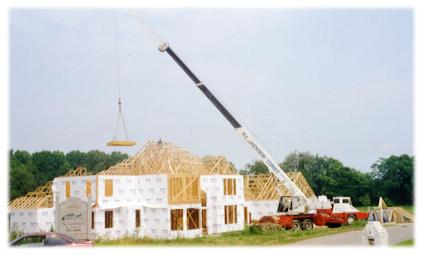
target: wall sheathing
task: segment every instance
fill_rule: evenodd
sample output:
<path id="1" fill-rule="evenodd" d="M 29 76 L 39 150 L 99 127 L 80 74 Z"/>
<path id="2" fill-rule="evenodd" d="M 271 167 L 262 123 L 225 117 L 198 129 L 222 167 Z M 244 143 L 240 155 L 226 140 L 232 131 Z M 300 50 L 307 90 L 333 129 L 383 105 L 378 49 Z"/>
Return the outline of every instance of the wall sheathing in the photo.
<path id="1" fill-rule="evenodd" d="M 55 204 L 59 198 L 59 202 L 64 202 L 66 199 L 66 182 L 70 182 L 70 197 L 78 198 L 84 201 L 89 201 L 87 200 L 95 201 L 96 197 L 96 184 L 95 186 L 96 179 L 96 175 L 89 175 L 85 176 L 64 176 L 56 177 L 53 181 L 52 186 L 53 194 L 53 200 Z M 90 198 L 86 193 L 86 185 L 87 181 L 91 181 L 91 189 Z"/>
<path id="2" fill-rule="evenodd" d="M 244 219 L 243 208 L 244 204 L 243 193 L 243 185 L 242 176 L 236 175 L 213 175 L 200 177 L 201 186 L 201 190 L 207 193 L 207 204 L 205 208 L 200 204 L 188 204 L 168 205 L 168 196 L 167 175 L 162 174 L 158 175 L 128 176 L 98 176 L 98 194 L 97 207 L 94 208 L 95 218 L 94 230 L 96 237 L 107 238 L 112 239 L 127 236 L 146 237 L 158 239 L 185 238 L 189 238 L 198 237 L 203 235 L 202 228 L 187 230 L 187 208 L 207 209 L 207 225 L 208 233 L 219 233 L 231 231 L 242 230 L 244 226 Z M 170 211 L 173 209 L 183 209 L 183 230 L 171 230 L 170 221 Z M 224 214 L 224 205 L 237 205 L 237 223 L 233 224 L 225 224 Z M 236 195 L 224 195 L 223 178 L 229 178 L 236 179 Z M 113 196 L 109 197 L 105 197 L 105 179 L 113 179 Z M 113 228 L 105 228 L 105 211 L 113 211 Z M 135 222 L 135 210 L 140 210 L 141 220 L 140 227 L 136 229 Z M 200 223 L 202 221 L 200 212 Z"/>
<path id="3" fill-rule="evenodd" d="M 208 233 L 211 234 L 241 230 L 244 228 L 244 210 L 243 179 L 241 175 L 205 175 L 201 177 L 201 189 L 207 194 L 207 225 Z M 237 209 L 237 223 L 233 224 L 225 224 L 225 205 L 236 205 Z M 236 179 L 236 195 L 224 195 L 224 178 Z"/>
<path id="4" fill-rule="evenodd" d="M 55 217 L 54 216 L 54 206 L 56 198 L 60 201 L 65 201 L 65 181 L 69 181 L 71 189 L 70 197 L 78 197 L 87 200 L 85 183 L 87 179 L 94 180 L 95 176 L 86 175 L 88 174 L 85 168 L 76 168 L 78 169 L 68 171 L 65 176 L 56 177 L 53 182 L 50 181 L 39 187 L 34 192 L 28 192 L 25 196 L 19 197 L 9 202 L 9 231 L 16 231 L 24 233 L 43 232 L 54 230 Z M 95 184 L 91 183 L 92 194 L 95 194 Z"/>
<path id="5" fill-rule="evenodd" d="M 27 209 L 13 209 L 9 211 L 9 218 L 10 230 L 23 233 L 46 232 L 51 230 L 54 226 L 54 208 L 29 208 Z"/>
<path id="6" fill-rule="evenodd" d="M 243 208 L 244 204 L 242 175 L 205 175 L 200 177 L 200 189 L 206 193 L 207 204 L 205 208 L 200 204 L 184 204 L 168 205 L 168 174 L 159 174 L 157 175 L 144 175 L 136 176 L 132 175 L 124 176 L 120 175 L 116 176 L 112 175 L 58 177 L 54 179 L 52 187 L 55 201 L 63 202 L 66 198 L 66 182 L 70 182 L 70 196 L 79 198 L 85 201 L 89 199 L 86 193 L 86 182 L 91 180 L 91 201 L 94 206 L 94 236 L 97 237 L 113 239 L 127 236 L 146 237 L 160 239 L 179 238 L 183 237 L 188 238 L 198 237 L 203 235 L 202 227 L 191 230 L 187 229 L 187 208 L 207 209 L 207 229 L 209 234 L 240 230 L 244 228 L 244 221 Z M 51 227 L 54 227 L 54 208 L 35 208 L 33 209 L 20 209 L 12 210 L 10 216 L 11 229 L 15 229 L 24 232 L 50 231 Z M 183 230 L 172 231 L 170 225 L 170 209 L 183 209 Z M 225 224 L 224 205 L 237 205 L 237 224 Z M 224 195 L 224 178 L 236 179 L 236 195 Z M 105 211 L 113 210 L 113 228 L 105 228 Z M 113 195 L 109 197 L 105 196 L 105 180 L 113 180 Z M 139 229 L 135 225 L 135 213 L 136 209 L 140 210 L 141 221 Z M 202 221 L 200 213 L 200 224 Z"/>
<path id="7" fill-rule="evenodd" d="M 168 179 L 166 174 L 159 175 L 125 176 L 98 176 L 98 207 L 94 208 L 95 216 L 95 232 L 97 237 L 107 238 L 111 239 L 126 236 L 146 237 L 160 239 L 165 239 L 182 237 L 189 238 L 198 237 L 202 235 L 202 228 L 194 229 L 191 230 L 187 229 L 187 209 L 190 208 L 202 209 L 201 204 L 186 204 L 168 205 Z M 203 180 L 207 180 L 204 183 L 219 183 L 220 187 L 216 190 L 206 187 L 203 189 L 210 191 L 207 199 L 208 227 L 210 230 L 213 226 L 216 228 L 213 233 L 223 232 L 241 229 L 244 223 L 232 224 L 224 227 L 224 218 L 220 222 L 215 220 L 216 216 L 223 217 L 224 211 L 223 207 L 227 204 L 238 204 L 242 203 L 241 195 L 233 196 L 223 196 L 223 177 L 219 176 L 201 176 L 201 184 L 203 187 Z M 171 230 L 170 221 L 170 211 L 173 209 L 183 209 L 183 230 Z M 113 228 L 105 229 L 105 211 L 113 210 Z M 105 197 L 105 179 L 113 179 L 113 196 L 109 197 Z M 140 209 L 141 223 L 139 228 L 135 228 L 135 210 Z M 242 194 L 242 178 L 238 178 L 237 194 Z M 237 219 L 242 220 L 241 214 Z M 213 180 L 209 182 L 208 179 Z"/>
<path id="8" fill-rule="evenodd" d="M 244 207 L 246 207 L 251 221 L 257 221 L 263 216 L 275 214 L 278 204 L 278 200 L 244 200 L 244 184 L 242 175 L 200 175 L 200 188 L 206 195 L 207 202 L 205 208 L 200 204 L 184 204 L 168 205 L 168 174 L 158 174 L 154 175 L 116 175 L 62 176 L 54 179 L 52 186 L 55 201 L 63 202 L 66 198 L 66 182 L 70 182 L 70 195 L 86 201 L 90 198 L 86 195 L 86 182 L 91 181 L 91 202 L 95 205 L 93 209 L 95 214 L 94 223 L 94 236 L 105 238 L 117 238 L 127 236 L 131 236 L 155 238 L 173 238 L 182 237 L 189 238 L 203 236 L 202 226 L 198 229 L 187 230 L 187 208 L 207 209 L 207 234 L 213 234 L 244 229 Z M 54 208 L 20 208 L 10 210 L 10 229 L 26 233 L 44 231 L 49 231 L 54 225 Z M 170 226 L 170 209 L 183 209 L 183 230 L 173 231 Z M 233 224 L 225 224 L 225 205 L 237 205 L 237 222 Z M 224 195 L 224 179 L 236 179 L 236 195 Z M 104 214 L 106 210 L 113 210 L 113 228 L 105 228 Z M 105 179 L 113 181 L 113 195 L 109 197 L 105 196 Z M 135 228 L 135 213 L 136 209 L 140 210 L 141 227 Z M 200 223 L 203 215 L 200 212 Z"/>
<path id="9" fill-rule="evenodd" d="M 25 232 L 29 232 L 43 230 L 48 231 L 54 223 L 54 203 L 66 201 L 66 185 L 70 186 L 69 196 L 92 202 L 94 215 L 93 236 L 99 238 L 108 238 L 112 239 L 128 236 L 164 239 L 183 237 L 191 238 L 209 234 L 240 230 L 244 229 L 244 196 L 243 179 L 228 161 L 222 157 L 207 156 L 202 159 L 169 143 L 157 142 L 150 142 L 136 155 L 95 175 L 87 175 L 86 169 L 79 168 L 71 171 L 67 175 L 55 178 L 52 184 L 53 204 L 51 208 L 17 209 L 11 209 L 11 225 L 21 228 Z M 191 176 L 199 176 L 199 191 L 206 194 L 206 205 L 202 205 L 196 189 L 191 190 L 189 184 L 187 188 L 187 197 L 178 200 L 178 196 L 170 201 L 169 197 L 173 190 L 169 191 L 169 179 L 177 177 L 182 175 Z M 182 230 L 171 230 L 171 213 L 172 209 L 182 209 Z M 199 209 L 198 219 L 199 223 L 196 229 L 188 229 L 188 222 L 187 213 L 190 208 Z M 225 206 L 236 206 L 236 222 L 225 223 Z M 235 194 L 225 194 L 224 179 L 232 179 L 236 184 Z M 106 211 L 113 211 L 113 226 L 106 228 L 106 222 L 105 215 Z M 136 210 L 140 211 L 140 226 L 136 228 Z M 91 194 L 86 194 L 86 182 L 91 181 Z M 203 216 L 207 217 L 207 230 L 202 226 Z M 112 183 L 112 190 L 106 194 L 106 184 Z M 189 196 L 195 193 L 197 197 L 193 199 Z M 44 219 L 38 218 L 38 211 Z M 32 222 L 33 229 L 27 226 Z M 208 211 L 203 215 L 204 210 Z"/>
<path id="10" fill-rule="evenodd" d="M 115 238 L 125 236 L 133 236 L 159 238 L 169 236 L 170 226 L 170 215 L 167 194 L 167 174 L 159 174 L 157 175 L 126 176 L 98 175 L 98 195 L 97 204 L 94 209 L 95 215 L 95 231 L 97 236 L 108 238 Z M 106 210 L 113 210 L 113 228 L 105 229 L 104 215 Z M 105 196 L 105 180 L 113 180 L 113 195 L 109 197 Z M 141 224 L 140 228 L 135 228 L 135 210 L 140 209 L 141 219 Z"/>

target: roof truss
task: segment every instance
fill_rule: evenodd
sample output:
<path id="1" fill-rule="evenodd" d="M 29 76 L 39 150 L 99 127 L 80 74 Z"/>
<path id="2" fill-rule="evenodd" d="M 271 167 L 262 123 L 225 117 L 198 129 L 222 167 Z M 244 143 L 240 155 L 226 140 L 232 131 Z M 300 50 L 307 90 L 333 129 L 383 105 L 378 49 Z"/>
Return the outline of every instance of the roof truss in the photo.
<path id="1" fill-rule="evenodd" d="M 169 174 L 173 175 L 180 174 L 206 175 L 211 174 L 237 174 L 236 168 L 222 156 L 208 156 L 201 158 L 168 142 L 161 142 L 149 141 L 137 154 L 97 174 L 100 175 L 136 175 L 159 174 Z"/>
<path id="2" fill-rule="evenodd" d="M 248 175 L 244 176 L 244 195 L 246 200 L 278 200 L 281 195 L 291 195 L 290 193 L 282 183 L 277 180 L 273 174 L 263 174 L 259 175 L 255 175 L 251 176 Z M 316 196 L 315 195 L 312 189 L 307 181 L 301 172 L 288 172 L 287 174 L 291 179 L 304 193 L 308 197 Z"/>
<path id="3" fill-rule="evenodd" d="M 41 186 L 35 189 L 35 191 L 29 192 L 24 196 L 19 197 L 9 202 L 9 208 L 14 209 L 42 208 L 49 208 L 53 207 L 52 181 L 48 181 L 48 182 Z M 90 175 L 86 168 L 78 167 L 77 169 L 68 171 L 64 176 L 79 176 Z"/>

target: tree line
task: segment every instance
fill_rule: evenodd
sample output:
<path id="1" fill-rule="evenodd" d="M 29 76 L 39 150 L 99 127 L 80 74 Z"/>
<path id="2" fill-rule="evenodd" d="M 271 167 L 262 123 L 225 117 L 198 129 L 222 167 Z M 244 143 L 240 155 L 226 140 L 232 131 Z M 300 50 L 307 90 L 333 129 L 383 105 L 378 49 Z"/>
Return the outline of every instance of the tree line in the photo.
<path id="1" fill-rule="evenodd" d="M 58 151 L 43 151 L 31 153 L 23 150 L 10 150 L 9 153 L 9 197 L 11 200 L 17 197 L 24 195 L 28 192 L 33 191 L 39 186 L 53 179 L 58 176 L 63 175 L 70 170 L 76 169 L 78 166 L 85 167 L 94 174 L 120 162 L 128 157 L 128 154 L 117 152 L 107 153 L 96 150 L 92 150 L 87 152 L 83 152 L 76 150 L 65 153 Z"/>
<path id="2" fill-rule="evenodd" d="M 388 205 L 413 204 L 413 192 L 414 180 L 413 176 L 414 168 L 414 157 L 409 155 L 391 156 L 387 158 L 380 158 L 373 164 L 367 173 L 361 172 L 351 167 L 343 165 L 341 161 L 330 157 L 317 155 L 307 152 L 293 152 L 288 155 L 280 165 L 283 170 L 287 172 L 302 172 L 305 177 L 314 191 L 316 195 L 325 195 L 331 198 L 334 196 L 350 196 L 354 204 L 364 206 L 377 204 L 378 199 L 381 195 Z M 268 169 L 262 161 L 254 161 L 246 166 L 240 173 L 243 174 L 257 174 L 268 173 Z"/>
<path id="3" fill-rule="evenodd" d="M 343 165 L 341 161 L 327 156 L 321 156 L 307 152 L 293 152 L 288 155 L 280 165 L 286 172 L 298 171 L 302 172 L 312 188 L 317 195 L 325 195 L 331 198 L 335 196 L 350 196 L 355 205 L 366 205 L 375 204 L 381 195 L 388 204 L 413 204 L 413 179 L 414 157 L 409 155 L 392 156 L 378 159 L 371 167 L 370 171 L 366 173 L 358 171 L 351 167 Z M 115 152 L 107 153 L 96 150 L 85 152 L 76 150 L 65 153 L 58 151 L 43 151 L 31 153 L 23 150 L 10 150 L 9 195 L 11 199 L 24 195 L 50 180 L 80 166 L 85 167 L 94 174 L 120 162 L 128 157 L 126 153 Z M 254 161 L 238 172 L 242 174 L 255 174 L 268 173 L 268 169 L 262 161 Z"/>

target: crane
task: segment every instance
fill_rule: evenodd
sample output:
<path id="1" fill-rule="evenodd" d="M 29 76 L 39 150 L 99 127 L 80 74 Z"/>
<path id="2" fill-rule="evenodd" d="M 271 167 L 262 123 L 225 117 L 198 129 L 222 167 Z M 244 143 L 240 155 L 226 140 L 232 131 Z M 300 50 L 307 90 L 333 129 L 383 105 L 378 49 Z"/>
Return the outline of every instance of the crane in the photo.
<path id="1" fill-rule="evenodd" d="M 276 214 L 269 216 L 263 216 L 259 221 L 263 223 L 268 222 L 280 224 L 283 228 L 310 230 L 315 225 L 321 226 L 325 225 L 330 226 L 339 226 L 345 224 L 350 224 L 354 221 L 367 219 L 368 213 L 364 212 L 360 212 L 352 206 L 350 197 L 335 197 L 332 205 L 326 196 L 313 197 L 309 198 L 302 191 L 289 177 L 257 140 L 223 105 L 206 86 L 190 69 L 178 56 L 172 49 L 167 42 L 161 41 L 158 48 L 160 52 L 166 52 L 188 76 L 193 81 L 195 85 L 210 101 L 232 126 L 235 130 L 250 146 L 267 166 L 269 171 L 285 186 L 290 193 L 288 196 L 281 196 Z"/>
<path id="2" fill-rule="evenodd" d="M 291 206 L 290 212 L 302 212 L 315 210 L 315 207 L 302 191 L 289 177 L 276 162 L 252 134 L 248 131 L 246 127 L 242 126 L 238 120 L 230 113 L 205 85 L 190 69 L 178 56 L 172 49 L 168 43 L 162 42 L 159 46 L 159 52 L 165 52 L 175 61 L 194 83 L 197 88 L 206 96 L 217 109 L 228 121 L 239 135 L 246 141 L 266 165 L 271 173 L 275 175 L 278 180 L 286 187 L 291 194 L 292 197 L 298 198 L 298 202 L 294 203 L 294 207 Z"/>
<path id="3" fill-rule="evenodd" d="M 352 206 L 350 197 L 340 197 L 334 198 L 333 207 L 326 196 L 313 197 L 309 198 L 302 191 L 289 177 L 251 133 L 231 114 L 206 86 L 176 54 L 167 42 L 163 41 L 157 33 L 147 26 L 143 19 L 135 15 L 138 19 L 147 33 L 153 41 L 157 45 L 160 52 L 166 52 L 188 76 L 194 83 L 194 84 L 210 101 L 231 125 L 240 136 L 245 140 L 261 159 L 268 168 L 268 170 L 284 185 L 291 195 L 285 196 L 281 196 L 277 211 L 274 216 L 265 216 L 260 219 L 260 222 L 271 222 L 279 224 L 283 227 L 288 228 L 308 230 L 313 228 L 314 224 L 319 226 L 328 225 L 335 225 L 350 224 L 355 220 L 367 219 L 369 213 L 360 212 Z"/>

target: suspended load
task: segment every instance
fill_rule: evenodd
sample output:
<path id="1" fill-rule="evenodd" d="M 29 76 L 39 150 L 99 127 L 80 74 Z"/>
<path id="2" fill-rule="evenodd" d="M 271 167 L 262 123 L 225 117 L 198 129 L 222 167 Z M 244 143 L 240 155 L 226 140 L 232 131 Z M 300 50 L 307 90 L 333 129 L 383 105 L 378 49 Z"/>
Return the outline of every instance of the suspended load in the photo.
<path id="1" fill-rule="evenodd" d="M 115 22 L 115 29 L 114 33 L 115 37 L 115 42 L 116 64 L 116 73 L 118 92 L 118 99 L 119 97 L 118 104 L 119 108 L 118 115 L 116 123 L 115 132 L 112 140 L 106 143 L 107 146 L 133 146 L 137 143 L 136 142 L 132 140 L 130 140 L 128 134 L 123 115 L 122 110 L 122 105 L 120 91 L 120 80 L 119 55 L 118 48 L 117 27 L 117 19 L 116 10 L 114 14 Z M 121 140 L 117 138 L 119 123 L 121 120 L 122 124 L 122 125 L 126 136 L 124 140 Z"/>
<path id="2" fill-rule="evenodd" d="M 122 106 L 121 108 L 122 103 L 120 97 L 118 102 L 119 108 L 118 117 L 116 123 L 115 132 L 112 140 L 106 143 L 108 144 L 105 145 L 110 146 L 133 146 L 137 143 L 134 141 L 129 139 L 129 138 L 123 115 L 122 110 Z M 126 137 L 125 140 L 119 140 L 117 137 L 118 129 L 120 120 L 122 123 L 122 124 L 125 134 Z"/>
<path id="3" fill-rule="evenodd" d="M 136 144 L 136 142 L 135 141 L 125 140 L 113 140 L 109 142 L 108 141 L 107 146 L 132 146 Z"/>

